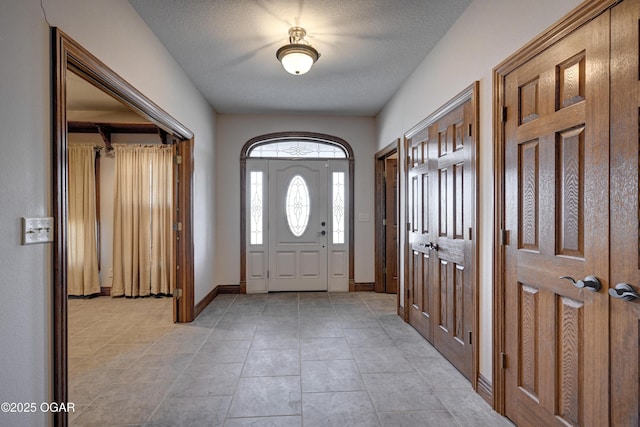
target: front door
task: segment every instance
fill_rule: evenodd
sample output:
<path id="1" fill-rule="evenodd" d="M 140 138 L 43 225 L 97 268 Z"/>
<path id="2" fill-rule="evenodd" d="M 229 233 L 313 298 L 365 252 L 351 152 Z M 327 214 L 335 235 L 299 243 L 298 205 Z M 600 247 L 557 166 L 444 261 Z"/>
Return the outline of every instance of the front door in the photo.
<path id="1" fill-rule="evenodd" d="M 611 426 L 640 426 L 640 361 L 639 353 L 640 323 L 640 258 L 638 250 L 640 246 L 639 183 L 640 178 L 638 144 L 640 137 L 638 125 L 640 106 L 639 56 L 640 0 L 626 0 L 612 9 L 611 40 L 612 49 L 611 56 L 611 186 L 611 272 L 610 289 L 611 385 L 610 403 L 611 407 Z"/>
<path id="2" fill-rule="evenodd" d="M 269 165 L 269 264 L 268 291 L 324 291 L 328 290 L 327 273 L 327 249 L 329 228 L 327 187 L 328 183 L 327 171 L 328 167 L 327 161 L 319 160 L 289 161 L 270 160 Z"/>
<path id="3" fill-rule="evenodd" d="M 598 290 L 594 276 L 607 288 L 609 273 L 609 112 L 609 15 L 607 11 L 508 74 L 505 79 L 505 228 L 502 239 L 505 245 L 506 381 L 505 414 L 520 426 L 608 426 L 609 362 L 608 346 L 609 298 L 605 289 Z M 638 325 L 636 321 L 635 350 L 637 355 Z M 636 404 L 639 396 L 628 390 Z M 637 216 L 633 216 L 634 229 L 637 233 Z M 637 115 L 635 124 L 637 157 Z M 634 380 L 637 388 L 637 360 Z"/>
<path id="4" fill-rule="evenodd" d="M 476 281 L 476 261 L 474 231 L 476 224 L 475 194 L 476 170 L 475 166 L 477 86 L 473 85 L 436 113 L 433 119 L 429 119 L 408 134 L 408 160 L 409 220 L 408 289 L 409 322 L 424 336 L 462 373 L 469 379 L 473 378 L 474 363 L 473 336 L 476 307 L 474 296 Z"/>

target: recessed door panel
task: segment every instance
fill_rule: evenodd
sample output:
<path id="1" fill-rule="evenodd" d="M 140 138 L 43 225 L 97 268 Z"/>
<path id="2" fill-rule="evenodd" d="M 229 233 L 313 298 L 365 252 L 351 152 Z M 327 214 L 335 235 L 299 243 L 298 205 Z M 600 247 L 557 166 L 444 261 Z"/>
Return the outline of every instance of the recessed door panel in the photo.
<path id="1" fill-rule="evenodd" d="M 276 278 L 281 279 L 291 279 L 296 277 L 297 262 L 297 253 L 293 251 L 279 251 L 276 255 L 277 260 L 276 267 Z"/>
<path id="2" fill-rule="evenodd" d="M 261 279 L 265 278 L 266 274 L 266 265 L 264 261 L 264 252 L 250 252 L 248 257 L 249 269 L 249 278 L 254 279 Z"/>
<path id="3" fill-rule="evenodd" d="M 332 270 L 330 273 L 332 277 L 337 278 L 342 278 L 347 277 L 348 271 L 347 264 L 348 266 L 347 252 L 343 251 L 335 251 L 335 250 L 331 252 L 331 260 Z"/>
<path id="4" fill-rule="evenodd" d="M 299 261 L 300 267 L 300 277 L 307 279 L 311 278 L 315 279 L 320 277 L 321 273 L 320 271 L 320 267 L 322 264 L 320 258 L 325 255 L 326 251 L 301 251 L 299 255 L 300 259 Z"/>

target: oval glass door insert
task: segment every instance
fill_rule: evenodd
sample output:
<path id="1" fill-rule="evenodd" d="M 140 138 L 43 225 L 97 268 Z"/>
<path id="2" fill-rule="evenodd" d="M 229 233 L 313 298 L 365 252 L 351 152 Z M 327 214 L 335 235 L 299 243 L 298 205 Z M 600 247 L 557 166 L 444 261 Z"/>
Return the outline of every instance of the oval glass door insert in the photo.
<path id="1" fill-rule="evenodd" d="M 289 227 L 291 231 L 296 237 L 300 237 L 306 230 L 310 214 L 310 198 L 307 184 L 301 175 L 295 175 L 292 179 L 288 187 L 285 200 L 286 206 L 285 210 Z"/>

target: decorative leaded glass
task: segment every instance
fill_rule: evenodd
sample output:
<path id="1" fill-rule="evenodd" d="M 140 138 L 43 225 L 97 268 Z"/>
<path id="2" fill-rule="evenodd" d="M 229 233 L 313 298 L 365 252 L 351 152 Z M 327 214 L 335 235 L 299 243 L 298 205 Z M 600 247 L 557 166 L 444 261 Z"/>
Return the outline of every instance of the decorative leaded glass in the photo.
<path id="1" fill-rule="evenodd" d="M 263 172 L 259 171 L 252 171 L 250 177 L 250 244 L 255 245 L 259 245 L 263 244 Z"/>
<path id="2" fill-rule="evenodd" d="M 345 174 L 344 172 L 333 172 L 332 177 L 332 228 L 333 232 L 332 235 L 334 244 L 344 244 L 345 234 L 344 232 L 345 228 L 345 202 L 344 198 L 345 192 L 344 180 Z"/>
<path id="3" fill-rule="evenodd" d="M 337 145 L 321 142 L 315 142 L 294 140 L 269 143 L 257 146 L 249 151 L 248 157 L 253 158 L 348 158 L 344 149 Z"/>
<path id="4" fill-rule="evenodd" d="M 289 227 L 291 231 L 296 237 L 300 237 L 306 229 L 310 214 L 310 198 L 308 188 L 306 182 L 300 175 L 296 175 L 292 179 L 287 190 L 285 204 L 286 202 L 285 210 Z"/>

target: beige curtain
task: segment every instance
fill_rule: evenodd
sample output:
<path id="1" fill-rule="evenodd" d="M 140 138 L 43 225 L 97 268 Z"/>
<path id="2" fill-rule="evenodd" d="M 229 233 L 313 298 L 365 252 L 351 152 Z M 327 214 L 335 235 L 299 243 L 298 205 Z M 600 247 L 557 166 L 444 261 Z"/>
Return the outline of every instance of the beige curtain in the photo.
<path id="1" fill-rule="evenodd" d="M 112 296 L 128 296 L 133 297 L 172 293 L 174 286 L 171 270 L 173 263 L 172 212 L 172 161 L 173 157 L 171 147 L 163 146 L 121 146 L 115 145 L 116 166 L 115 171 L 113 273 Z"/>
<path id="2" fill-rule="evenodd" d="M 68 268 L 67 286 L 69 295 L 82 296 L 100 293 L 98 270 L 96 229 L 97 220 L 96 213 L 95 161 L 96 155 L 93 146 L 85 145 L 70 145 L 68 149 L 68 240 L 67 248 Z"/>

